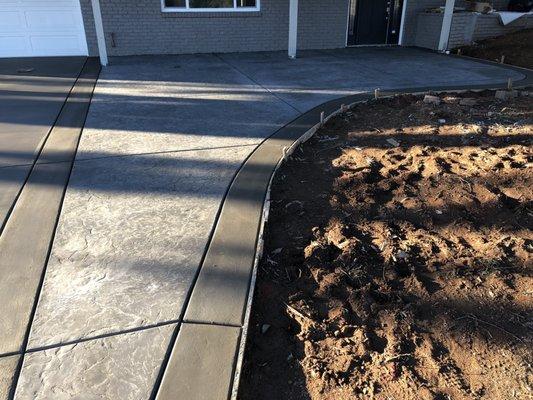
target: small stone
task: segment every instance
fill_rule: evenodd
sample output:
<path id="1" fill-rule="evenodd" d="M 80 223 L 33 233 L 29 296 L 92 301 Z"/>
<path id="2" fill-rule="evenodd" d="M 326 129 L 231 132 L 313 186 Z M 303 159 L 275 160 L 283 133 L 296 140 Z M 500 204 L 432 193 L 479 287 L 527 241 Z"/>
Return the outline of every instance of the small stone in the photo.
<path id="1" fill-rule="evenodd" d="M 520 93 L 516 90 L 499 90 L 495 92 L 495 98 L 499 100 L 508 100 L 508 99 L 517 97 L 519 94 Z"/>
<path id="2" fill-rule="evenodd" d="M 509 92 L 504 90 L 499 90 L 495 92 L 495 98 L 499 100 L 505 100 L 509 99 Z"/>
<path id="3" fill-rule="evenodd" d="M 405 251 L 399 251 L 396 255 L 397 258 L 400 259 L 405 259 L 409 256 L 408 255 Z"/>
<path id="4" fill-rule="evenodd" d="M 440 123 L 441 125 L 446 123 L 446 120 L 444 119 L 439 119 L 438 121 L 439 125 Z"/>
<path id="5" fill-rule="evenodd" d="M 394 139 L 393 138 L 389 138 L 385 140 L 387 141 L 387 142 L 392 145 L 396 147 L 400 146 L 400 143 Z"/>
<path id="6" fill-rule="evenodd" d="M 439 215 L 442 215 L 444 213 L 442 211 L 437 209 L 436 211 L 435 209 L 435 213 Z"/>
<path id="7" fill-rule="evenodd" d="M 459 104 L 463 106 L 473 106 L 478 102 L 473 98 L 464 98 L 460 100 Z"/>
<path id="8" fill-rule="evenodd" d="M 425 95 L 423 101 L 424 103 L 429 104 L 439 105 L 441 103 L 441 99 L 437 96 L 429 95 Z"/>
<path id="9" fill-rule="evenodd" d="M 264 334 L 270 329 L 271 325 L 267 324 L 263 324 L 261 328 L 261 333 Z"/>

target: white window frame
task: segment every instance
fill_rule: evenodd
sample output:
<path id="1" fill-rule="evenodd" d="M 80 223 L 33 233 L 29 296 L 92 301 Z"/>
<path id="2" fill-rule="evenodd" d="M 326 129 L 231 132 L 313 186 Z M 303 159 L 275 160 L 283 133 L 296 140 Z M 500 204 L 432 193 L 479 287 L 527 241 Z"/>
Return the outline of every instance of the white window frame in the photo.
<path id="1" fill-rule="evenodd" d="M 260 11 L 260 0 L 256 0 L 256 7 L 237 7 L 238 0 L 233 0 L 233 8 L 189 8 L 189 0 L 185 0 L 185 7 L 165 7 L 165 0 L 161 0 L 162 12 L 188 12 L 186 13 L 203 12 L 255 12 Z"/>

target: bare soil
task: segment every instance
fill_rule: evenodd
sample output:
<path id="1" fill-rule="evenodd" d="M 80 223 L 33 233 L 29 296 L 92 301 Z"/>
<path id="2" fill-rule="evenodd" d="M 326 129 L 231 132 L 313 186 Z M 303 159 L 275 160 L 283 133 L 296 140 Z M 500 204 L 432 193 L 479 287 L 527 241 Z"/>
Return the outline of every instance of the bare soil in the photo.
<path id="1" fill-rule="evenodd" d="M 461 54 L 477 58 L 500 62 L 504 55 L 504 63 L 518 66 L 533 69 L 533 28 L 512 33 L 504 36 L 482 40 L 471 46 L 466 46 L 461 48 Z"/>
<path id="2" fill-rule="evenodd" d="M 505 103 L 495 101 L 493 92 L 441 95 L 442 105 L 423 104 L 421 97 L 403 96 L 359 105 L 328 122 L 310 141 L 301 146 L 276 174 L 272 190 L 272 208 L 266 228 L 265 250 L 259 269 L 240 394 L 240 400 L 279 399 L 531 399 L 533 395 L 533 289 L 532 266 L 533 241 L 532 98 L 520 97 Z M 473 106 L 459 105 L 460 98 L 476 98 Z"/>

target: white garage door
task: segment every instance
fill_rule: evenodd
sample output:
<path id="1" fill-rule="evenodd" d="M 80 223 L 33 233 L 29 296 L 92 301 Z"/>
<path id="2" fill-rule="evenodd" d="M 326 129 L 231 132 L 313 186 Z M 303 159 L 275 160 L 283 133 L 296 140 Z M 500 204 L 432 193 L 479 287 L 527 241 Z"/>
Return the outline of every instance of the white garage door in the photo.
<path id="1" fill-rule="evenodd" d="M 87 46 L 79 0 L 0 0 L 0 57 L 49 56 L 78 55 L 87 55 Z"/>

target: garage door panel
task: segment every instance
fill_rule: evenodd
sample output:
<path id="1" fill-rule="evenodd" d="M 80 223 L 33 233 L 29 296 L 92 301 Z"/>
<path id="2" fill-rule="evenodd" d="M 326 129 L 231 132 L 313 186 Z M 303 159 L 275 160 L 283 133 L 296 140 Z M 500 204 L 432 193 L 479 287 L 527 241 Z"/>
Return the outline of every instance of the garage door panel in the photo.
<path id="1" fill-rule="evenodd" d="M 30 41 L 33 51 L 37 56 L 50 55 L 60 55 L 66 51 L 70 53 L 75 53 L 81 51 L 78 37 L 74 35 L 69 36 L 67 35 L 56 35 L 52 36 L 34 36 L 30 37 Z"/>
<path id="2" fill-rule="evenodd" d="M 4 57 L 31 56 L 31 47 L 29 43 L 29 38 L 26 36 L 0 36 L 0 57 Z"/>
<path id="3" fill-rule="evenodd" d="M 19 31 L 24 31 L 26 28 L 25 19 L 24 21 L 23 13 L 19 11 L 8 11 L 0 9 L 0 32 L 12 33 Z"/>
<path id="4" fill-rule="evenodd" d="M 34 8 L 40 7 L 47 8 L 51 5 L 54 7 L 74 7 L 74 8 L 78 7 L 78 0 L 52 0 L 54 1 L 46 0 L 20 0 L 19 4 L 25 7 Z"/>
<path id="5" fill-rule="evenodd" d="M 53 56 L 88 55 L 87 46 L 79 0 L 0 0 L 0 57 L 35 56 Z"/>
<path id="6" fill-rule="evenodd" d="M 40 30 L 59 31 L 67 30 L 68 31 L 77 31 L 79 26 L 79 22 L 74 11 L 66 10 L 57 10 L 53 11 L 47 10 L 37 10 L 35 11 L 26 11 L 25 16 L 27 26 L 30 31 Z"/>

